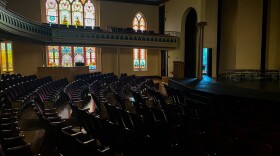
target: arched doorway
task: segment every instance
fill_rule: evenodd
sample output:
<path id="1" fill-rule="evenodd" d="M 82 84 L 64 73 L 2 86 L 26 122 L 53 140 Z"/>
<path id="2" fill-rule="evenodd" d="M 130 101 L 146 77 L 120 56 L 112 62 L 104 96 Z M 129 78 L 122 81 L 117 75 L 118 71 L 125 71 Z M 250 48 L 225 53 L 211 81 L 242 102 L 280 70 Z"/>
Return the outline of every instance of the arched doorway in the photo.
<path id="1" fill-rule="evenodd" d="M 187 14 L 186 20 L 185 23 L 185 56 L 184 60 L 185 64 L 184 73 L 184 77 L 196 77 L 196 33 L 197 35 L 196 28 L 197 18 L 197 14 L 194 8 L 190 8 Z"/>

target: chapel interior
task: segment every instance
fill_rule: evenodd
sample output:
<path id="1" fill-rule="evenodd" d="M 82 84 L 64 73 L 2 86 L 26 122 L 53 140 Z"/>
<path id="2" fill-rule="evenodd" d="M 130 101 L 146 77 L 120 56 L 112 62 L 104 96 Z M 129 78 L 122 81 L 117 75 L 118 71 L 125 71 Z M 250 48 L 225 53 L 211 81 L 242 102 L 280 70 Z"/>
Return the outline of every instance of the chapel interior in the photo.
<path id="1" fill-rule="evenodd" d="M 280 0 L 275 0 L 0 0 L 0 156 L 7 156 L 125 156 L 153 156 L 157 155 L 188 156 L 280 156 L 280 52 L 278 46 L 280 42 Z"/>

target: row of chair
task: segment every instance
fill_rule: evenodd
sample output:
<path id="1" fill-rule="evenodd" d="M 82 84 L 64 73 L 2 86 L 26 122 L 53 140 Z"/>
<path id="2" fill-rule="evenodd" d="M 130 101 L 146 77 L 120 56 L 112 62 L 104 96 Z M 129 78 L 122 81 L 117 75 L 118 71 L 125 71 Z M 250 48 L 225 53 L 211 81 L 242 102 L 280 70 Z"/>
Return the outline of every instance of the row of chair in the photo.
<path id="1" fill-rule="evenodd" d="M 12 74 L 9 73 L 5 74 L 1 74 L 1 79 L 4 80 L 14 78 L 18 78 L 22 76 L 20 73 L 14 73 Z"/>
<path id="2" fill-rule="evenodd" d="M 25 82 L 35 80 L 37 79 L 36 75 L 30 75 L 26 76 L 14 77 L 2 79 L 0 81 L 0 90 L 4 90 L 5 88 L 9 88 L 8 87 L 16 84 Z"/>
<path id="3" fill-rule="evenodd" d="M 91 138 L 89 135 L 85 134 L 80 131 L 74 130 L 72 126 L 69 125 L 62 119 L 61 118 L 56 111 L 56 108 L 46 109 L 44 105 L 44 102 L 39 98 L 35 98 L 38 99 L 34 101 L 34 109 L 39 118 L 42 122 L 44 126 L 45 132 L 45 139 L 51 140 L 51 144 L 55 146 L 53 147 L 59 154 L 67 156 L 74 155 L 88 156 L 91 155 L 104 156 L 106 152 L 106 149 L 102 149 L 98 144 L 95 139 Z"/>
<path id="4" fill-rule="evenodd" d="M 30 144 L 25 142 L 24 139 L 25 136 L 21 133 L 20 128 L 18 125 L 18 110 L 16 109 L 10 109 L 6 108 L 1 110 L 0 121 L 1 119 L 0 132 L 0 138 L 1 146 L 0 155 L 7 156 L 16 156 L 20 155 L 25 156 L 34 156 L 35 154 L 31 151 Z"/>
<path id="5" fill-rule="evenodd" d="M 51 81 L 52 81 L 52 78 L 50 77 L 46 77 L 44 78 L 38 79 L 22 83 L 19 83 L 15 85 L 5 89 L 6 90 L 1 91 L 1 101 L 2 107 L 16 108 L 23 109 L 29 104 L 31 99 L 30 99 L 33 92 L 36 89 L 42 85 Z"/>

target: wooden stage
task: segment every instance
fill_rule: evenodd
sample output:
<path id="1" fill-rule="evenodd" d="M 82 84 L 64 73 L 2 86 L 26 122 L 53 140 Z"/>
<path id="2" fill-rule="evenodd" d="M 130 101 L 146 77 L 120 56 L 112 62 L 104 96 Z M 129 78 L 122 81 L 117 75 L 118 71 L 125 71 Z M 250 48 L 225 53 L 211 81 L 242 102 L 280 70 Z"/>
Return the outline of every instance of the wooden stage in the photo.
<path id="1" fill-rule="evenodd" d="M 269 101 L 275 103 L 280 103 L 280 80 L 242 80 L 238 81 L 230 80 L 219 80 L 205 76 L 204 76 L 202 80 L 199 80 L 195 78 L 168 78 L 168 86 L 178 89 L 183 93 L 187 93 L 191 91 L 196 91 L 208 95 L 229 96 L 234 97 L 238 97 L 250 99 L 259 100 Z"/>

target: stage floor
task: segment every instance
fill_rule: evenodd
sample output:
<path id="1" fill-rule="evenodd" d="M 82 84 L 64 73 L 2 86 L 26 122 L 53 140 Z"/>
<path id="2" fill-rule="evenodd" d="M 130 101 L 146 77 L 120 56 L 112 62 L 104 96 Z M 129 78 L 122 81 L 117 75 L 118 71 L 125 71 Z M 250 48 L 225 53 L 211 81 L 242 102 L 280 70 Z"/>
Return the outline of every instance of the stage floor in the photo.
<path id="1" fill-rule="evenodd" d="M 242 80 L 238 81 L 230 80 L 224 80 L 226 79 L 220 80 L 204 76 L 202 80 L 199 80 L 195 78 L 186 78 L 182 79 L 174 78 L 169 78 L 168 83 L 172 88 L 173 84 L 175 88 L 179 88 L 185 87 L 200 91 L 217 95 L 223 95 L 236 96 L 256 99 L 273 101 L 280 102 L 280 81 L 278 80 Z"/>

